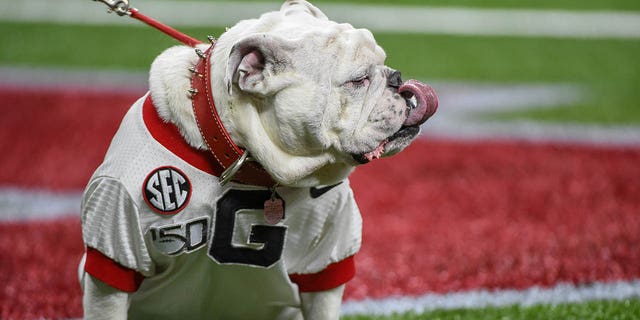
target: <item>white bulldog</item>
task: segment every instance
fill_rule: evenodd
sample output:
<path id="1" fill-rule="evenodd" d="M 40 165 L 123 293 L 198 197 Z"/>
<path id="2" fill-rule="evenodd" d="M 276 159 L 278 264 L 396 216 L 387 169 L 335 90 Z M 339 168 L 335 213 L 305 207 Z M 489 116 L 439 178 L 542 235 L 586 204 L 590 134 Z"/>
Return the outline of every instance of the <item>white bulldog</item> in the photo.
<path id="1" fill-rule="evenodd" d="M 421 125 L 435 112 L 438 102 L 435 92 L 429 86 L 414 80 L 402 82 L 399 72 L 384 66 L 386 55 L 369 31 L 330 21 L 320 10 L 303 0 L 285 1 L 280 11 L 266 13 L 258 19 L 241 21 L 222 35 L 206 58 L 210 60 L 211 96 L 223 125 L 233 142 L 248 153 L 273 179 L 275 187 L 284 187 L 283 196 L 302 188 L 336 185 L 344 181 L 357 165 L 400 152 L 417 136 Z M 157 113 L 164 122 L 175 125 L 186 142 L 194 149 L 207 150 L 210 146 L 192 109 L 192 98 L 206 93 L 193 91 L 194 66 L 202 59 L 191 47 L 179 46 L 168 49 L 155 60 L 150 71 L 150 94 Z M 126 318 L 128 311 L 136 300 L 134 293 L 118 290 L 81 269 L 84 297 L 85 319 Z M 300 292 L 298 311 L 282 311 L 266 318 L 338 319 L 344 283 L 334 288 Z M 90 183 L 83 203 L 83 230 L 88 247 L 102 247 L 105 243 L 86 235 L 97 231 L 84 226 L 92 221 L 92 193 L 100 188 Z M 169 243 L 191 241 L 186 237 L 166 233 L 171 229 L 152 226 L 139 242 L 155 240 L 159 233 Z M 127 261 L 112 255 L 108 246 L 102 254 L 128 268 L 135 268 Z M 171 169 L 170 174 L 188 175 L 191 173 Z M 176 252 L 191 254 L 183 245 Z M 183 187 L 175 183 L 170 190 L 174 192 Z M 196 222 L 209 223 L 214 218 L 207 218 Z M 187 203 L 189 194 L 185 191 L 182 200 Z M 353 224 L 357 234 L 359 225 L 356 218 Z M 135 222 L 137 229 L 143 228 L 143 222 Z M 216 254 L 210 249 L 209 256 L 216 259 Z M 203 243 L 210 240 L 205 232 Z M 174 225 L 172 231 L 185 227 Z M 141 276 L 148 276 L 141 266 Z M 199 45 L 203 52 L 209 46 Z M 99 228 L 110 228 L 103 222 Z M 214 319 L 221 315 L 211 314 Z"/>

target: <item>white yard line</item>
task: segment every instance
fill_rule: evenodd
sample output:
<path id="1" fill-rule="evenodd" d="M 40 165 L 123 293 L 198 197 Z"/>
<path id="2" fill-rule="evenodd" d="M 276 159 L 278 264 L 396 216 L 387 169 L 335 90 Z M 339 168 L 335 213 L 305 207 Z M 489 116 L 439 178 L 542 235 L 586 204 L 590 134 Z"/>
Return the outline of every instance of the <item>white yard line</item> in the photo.
<path id="1" fill-rule="evenodd" d="M 640 126 L 607 126 L 595 124 L 563 123 L 547 123 L 528 120 L 510 120 L 506 121 L 488 120 L 492 117 L 482 117 L 488 113 L 537 108 L 549 108 L 575 104 L 589 97 L 587 91 L 576 85 L 559 83 L 555 84 L 517 84 L 507 85 L 447 82 L 445 83 L 432 83 L 440 98 L 440 106 L 435 116 L 423 125 L 423 135 L 428 138 L 441 138 L 459 140 L 479 141 L 490 139 L 501 140 L 540 141 L 560 143 L 623 147 L 640 147 Z"/>
<path id="2" fill-rule="evenodd" d="M 482 120 L 482 116 L 488 112 L 499 112 L 519 109 L 556 107 L 575 103 L 588 98 L 588 93 L 579 86 L 565 83 L 533 84 L 491 84 L 460 82 L 431 82 L 438 93 L 440 100 L 440 106 L 437 114 L 423 125 L 423 135 L 429 138 L 440 138 L 462 140 L 483 140 L 490 139 L 534 141 L 542 141 L 596 145 L 629 146 L 636 147 L 640 146 L 640 126 L 611 126 L 580 124 L 558 124 L 529 121 L 500 121 Z M 145 92 L 147 88 L 147 72 L 79 70 L 72 71 L 48 68 L 38 69 L 28 69 L 0 66 L 0 86 L 14 86 L 64 88 L 88 88 L 94 90 L 116 90 L 120 92 Z"/>
<path id="3" fill-rule="evenodd" d="M 410 312 L 421 313 L 433 310 L 471 308 L 500 307 L 514 305 L 529 306 L 541 304 L 554 304 L 577 303 L 598 300 L 622 300 L 632 298 L 640 298 L 640 280 L 629 280 L 631 281 L 597 282 L 589 284 L 575 285 L 568 283 L 560 283 L 555 286 L 545 288 L 536 286 L 522 290 L 507 289 L 503 290 L 489 290 L 481 289 L 448 293 L 430 293 L 419 296 L 393 296 L 379 299 L 351 300 L 344 303 L 342 309 L 342 315 L 386 315 Z M 42 190 L 31 190 L 5 187 L 0 189 L 0 221 L 22 221 L 52 219 L 64 216 L 78 216 L 81 196 L 81 192 L 69 192 L 59 193 Z"/>
<path id="4" fill-rule="evenodd" d="M 5 221 L 21 221 L 39 219 L 51 219 L 69 215 L 79 216 L 82 191 L 60 192 L 55 192 L 44 190 L 37 190 L 12 187 L 0 187 L 0 222 Z"/>
<path id="5" fill-rule="evenodd" d="M 503 121 L 473 121 L 469 119 L 438 119 L 436 115 L 434 119 L 424 125 L 422 133 L 426 138 L 440 138 L 461 141 L 478 141 L 495 140 L 541 142 L 548 142 L 564 144 L 573 144 L 597 146 L 624 147 L 636 148 L 640 146 L 640 126 L 611 126 L 580 124 L 564 124 L 544 123 L 525 120 Z"/>
<path id="6" fill-rule="evenodd" d="M 148 73 L 122 70 L 70 70 L 62 67 L 58 68 L 49 67 L 47 68 L 32 68 L 5 66 L 0 65 L 0 86 L 16 88 L 36 88 L 63 89 L 67 88 L 82 89 L 93 91 L 116 91 L 122 93 L 127 93 L 146 92 L 148 89 Z"/>
<path id="7" fill-rule="evenodd" d="M 427 294 L 415 297 L 400 296 L 377 299 L 368 299 L 361 301 L 348 301 L 343 304 L 342 315 L 389 315 L 395 313 L 405 313 L 409 312 L 422 313 L 433 310 L 451 309 L 497 307 L 503 307 L 513 305 L 529 306 L 543 304 L 554 304 L 579 303 L 597 300 L 620 300 L 640 297 L 640 280 L 631 281 L 597 282 L 586 285 L 577 285 L 562 283 L 550 288 L 534 287 L 522 290 L 501 290 L 491 291 L 482 289 L 442 294 Z"/>
<path id="8" fill-rule="evenodd" d="M 319 6 L 332 20 L 351 23 L 355 26 L 382 32 L 464 35 L 581 38 L 625 38 L 636 39 L 640 38 L 640 13 L 613 11 L 526 10 L 520 9 L 492 9 L 378 5 L 336 4 L 319 4 Z M 282 2 L 230 2 L 131 0 L 132 6 L 137 7 L 141 12 L 174 26 L 231 26 L 241 19 L 254 18 L 265 12 L 278 9 Z M 105 5 L 89 0 L 53 1 L 48 0 L 0 1 L 0 20 L 14 21 L 95 24 L 142 24 L 131 19 L 105 14 Z"/>

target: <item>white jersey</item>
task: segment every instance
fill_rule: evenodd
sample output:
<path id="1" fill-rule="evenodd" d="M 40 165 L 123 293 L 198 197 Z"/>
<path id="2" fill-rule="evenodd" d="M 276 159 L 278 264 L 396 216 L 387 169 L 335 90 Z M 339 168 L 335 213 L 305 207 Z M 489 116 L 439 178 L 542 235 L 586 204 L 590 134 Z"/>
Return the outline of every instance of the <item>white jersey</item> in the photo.
<path id="1" fill-rule="evenodd" d="M 111 144 L 103 163 L 94 174 L 85 191 L 82 206 L 83 238 L 87 247 L 85 271 L 94 277 L 120 290 L 133 292 L 128 318 L 182 319 L 267 319 L 286 318 L 295 314 L 299 308 L 299 291 L 318 291 L 330 289 L 346 283 L 354 274 L 353 257 L 361 246 L 361 218 L 348 181 L 332 186 L 309 188 L 277 187 L 275 193 L 265 188 L 231 183 L 221 188 L 217 179 L 207 168 L 209 154 L 187 147 L 173 125 L 161 123 L 149 99 L 143 97 L 134 104 L 125 117 Z M 283 218 L 265 218 L 264 202 L 274 197 L 282 200 L 285 208 Z"/>

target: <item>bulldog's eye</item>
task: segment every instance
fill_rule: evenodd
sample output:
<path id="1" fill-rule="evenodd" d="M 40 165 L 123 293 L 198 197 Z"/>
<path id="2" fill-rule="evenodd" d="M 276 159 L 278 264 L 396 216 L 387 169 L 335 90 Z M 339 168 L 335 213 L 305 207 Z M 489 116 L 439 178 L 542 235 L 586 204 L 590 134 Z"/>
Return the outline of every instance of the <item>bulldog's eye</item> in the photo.
<path id="1" fill-rule="evenodd" d="M 356 88 L 364 87 L 369 85 L 370 80 L 368 75 L 365 75 L 349 81 L 347 84 L 349 86 Z"/>

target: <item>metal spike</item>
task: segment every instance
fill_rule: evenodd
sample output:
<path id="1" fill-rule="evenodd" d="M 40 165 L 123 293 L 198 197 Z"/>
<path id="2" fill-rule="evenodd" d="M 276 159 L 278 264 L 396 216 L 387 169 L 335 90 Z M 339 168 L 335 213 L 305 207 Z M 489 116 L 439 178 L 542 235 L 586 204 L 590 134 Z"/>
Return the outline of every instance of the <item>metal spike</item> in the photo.
<path id="1" fill-rule="evenodd" d="M 209 42 L 213 45 L 217 40 L 216 38 L 210 35 L 207 35 L 207 38 Z"/>
<path id="2" fill-rule="evenodd" d="M 203 74 L 199 73 L 195 68 L 196 67 L 189 67 L 188 70 L 195 75 L 196 75 L 200 78 L 203 78 Z"/>
<path id="3" fill-rule="evenodd" d="M 190 88 L 189 90 L 188 88 L 188 92 L 190 95 L 192 97 L 198 94 L 198 90 L 194 88 Z"/>
<path id="4" fill-rule="evenodd" d="M 195 51 L 198 56 L 203 59 L 206 59 L 206 57 L 205 53 L 201 50 L 197 48 L 196 47 Z"/>

